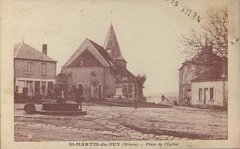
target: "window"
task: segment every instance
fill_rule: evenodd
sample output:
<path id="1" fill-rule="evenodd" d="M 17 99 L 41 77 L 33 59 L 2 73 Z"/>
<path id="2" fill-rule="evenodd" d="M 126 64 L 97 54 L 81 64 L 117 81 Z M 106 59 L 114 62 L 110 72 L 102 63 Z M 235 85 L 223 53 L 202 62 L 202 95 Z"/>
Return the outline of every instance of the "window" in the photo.
<path id="1" fill-rule="evenodd" d="M 47 63 L 41 63 L 40 66 L 39 73 L 44 74 L 48 73 L 47 72 Z"/>
<path id="2" fill-rule="evenodd" d="M 48 82 L 48 89 L 53 89 L 53 82 Z"/>
<path id="3" fill-rule="evenodd" d="M 187 89 L 187 98 L 191 98 L 191 89 Z"/>
<path id="4" fill-rule="evenodd" d="M 125 75 L 124 77 L 123 75 L 122 80 L 128 80 L 128 79 Z"/>
<path id="5" fill-rule="evenodd" d="M 25 62 L 25 68 L 24 72 L 27 73 L 34 73 L 34 63 L 32 62 Z"/>
<path id="6" fill-rule="evenodd" d="M 213 100 L 214 98 L 214 88 L 210 88 L 210 100 Z"/>
<path id="7" fill-rule="evenodd" d="M 127 93 L 127 86 L 125 85 L 123 85 L 123 95 L 126 95 Z"/>
<path id="8" fill-rule="evenodd" d="M 35 81 L 35 93 L 40 93 L 40 81 Z"/>
<path id="9" fill-rule="evenodd" d="M 41 84 L 42 84 L 41 87 L 42 93 L 45 94 L 46 86 L 46 81 L 42 81 Z"/>
<path id="10" fill-rule="evenodd" d="M 199 100 L 202 100 L 202 89 L 200 87 L 199 92 Z"/>

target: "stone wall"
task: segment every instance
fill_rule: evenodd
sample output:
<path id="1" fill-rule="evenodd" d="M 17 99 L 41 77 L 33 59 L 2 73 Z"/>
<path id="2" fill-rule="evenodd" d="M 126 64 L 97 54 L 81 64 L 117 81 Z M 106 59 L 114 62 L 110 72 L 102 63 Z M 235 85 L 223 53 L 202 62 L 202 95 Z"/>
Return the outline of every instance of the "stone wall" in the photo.
<path id="1" fill-rule="evenodd" d="M 111 98 L 115 93 L 115 79 L 112 74 L 109 67 L 69 67 L 61 69 L 63 70 L 61 71 L 66 74 L 71 74 L 69 78 L 70 81 L 68 82 L 72 85 L 74 85 L 78 86 L 78 84 L 82 84 L 84 89 L 84 97 L 91 98 L 107 98 L 107 97 Z M 99 85 L 101 85 L 102 93 L 102 97 L 99 97 Z"/>
<path id="2" fill-rule="evenodd" d="M 206 103 L 207 105 L 211 105 L 224 106 L 224 95 L 227 99 L 227 81 L 209 81 L 207 82 L 193 82 L 192 85 L 192 97 L 191 104 L 196 105 L 203 105 L 204 103 L 204 88 L 208 88 L 208 90 L 206 96 Z M 210 98 L 210 88 L 213 88 L 214 90 L 214 97 L 211 101 Z M 199 88 L 202 88 L 202 100 L 199 100 Z"/>
<path id="3" fill-rule="evenodd" d="M 116 91 L 116 80 L 114 72 L 112 71 L 110 67 L 63 67 L 62 69 L 62 73 L 67 75 L 68 77 L 68 87 L 67 91 L 68 93 L 72 89 L 72 85 L 79 86 L 77 85 L 82 84 L 84 89 L 83 93 L 86 98 L 111 98 L 115 95 Z M 132 81 L 125 81 L 121 84 L 125 84 L 127 87 L 127 91 L 129 91 L 129 97 L 131 97 L 131 99 L 135 99 L 136 95 L 136 91 L 137 91 L 135 83 Z M 100 97 L 99 96 L 99 85 L 101 85 L 102 92 L 102 96 Z M 130 93 L 131 90 L 131 95 Z"/>

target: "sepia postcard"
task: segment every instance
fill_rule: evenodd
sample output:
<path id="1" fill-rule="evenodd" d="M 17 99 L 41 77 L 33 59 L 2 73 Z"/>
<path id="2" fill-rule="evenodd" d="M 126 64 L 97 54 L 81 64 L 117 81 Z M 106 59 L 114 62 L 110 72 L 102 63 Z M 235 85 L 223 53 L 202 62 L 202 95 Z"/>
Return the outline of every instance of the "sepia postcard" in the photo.
<path id="1" fill-rule="evenodd" d="M 134 0 L 130 1 L 90 0 L 51 0 L 47 1 L 35 0 L 2 0 L 0 6 L 1 86 L 1 149 L 19 149 L 34 148 L 55 149 L 122 148 L 144 148 L 148 149 L 161 148 L 240 148 L 240 99 L 239 93 L 240 79 L 240 0 Z"/>

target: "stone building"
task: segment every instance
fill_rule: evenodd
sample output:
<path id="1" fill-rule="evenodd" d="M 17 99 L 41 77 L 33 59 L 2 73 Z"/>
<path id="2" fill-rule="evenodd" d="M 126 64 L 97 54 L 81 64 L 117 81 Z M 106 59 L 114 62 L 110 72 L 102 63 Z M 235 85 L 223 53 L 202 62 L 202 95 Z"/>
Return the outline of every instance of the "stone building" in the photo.
<path id="1" fill-rule="evenodd" d="M 205 78 L 201 75 L 206 75 L 206 73 L 213 72 L 208 69 L 212 69 L 222 63 L 222 58 L 214 54 L 212 45 L 208 45 L 207 40 L 206 43 L 203 49 L 197 54 L 192 58 L 184 62 L 179 70 L 179 103 L 182 105 L 186 104 L 186 102 L 192 102 L 192 100 L 193 100 L 192 96 L 193 92 L 192 93 L 193 86 L 192 86 L 194 83 L 194 89 L 195 91 L 195 85 L 198 80 L 197 78 Z M 211 83 L 209 84 L 213 84 L 217 82 L 213 82 L 214 78 L 211 78 Z M 208 79 L 206 76 L 206 80 L 200 80 L 202 81 L 209 82 L 209 78 Z M 194 92 L 194 96 L 196 96 L 196 93 Z M 220 79 L 218 78 L 216 77 L 216 79 Z M 193 102 L 193 103 L 197 103 L 195 102 Z"/>
<path id="2" fill-rule="evenodd" d="M 58 62 L 48 56 L 47 55 L 47 45 L 43 43 L 42 49 L 42 53 L 27 44 L 23 42 L 14 45 L 14 82 L 15 92 L 19 94 L 23 93 L 23 88 L 27 88 L 27 95 L 29 96 L 40 95 L 46 95 L 50 92 L 49 91 L 53 89 L 53 86 L 55 82 L 56 76 L 56 63 Z"/>
<path id="3" fill-rule="evenodd" d="M 67 76 L 67 92 L 69 92 L 73 85 L 83 89 L 83 96 L 88 99 L 95 98 L 93 99 L 110 98 L 121 98 L 136 99 L 138 96 L 138 88 L 136 78 L 127 68 L 127 64 L 126 60 L 122 56 L 118 42 L 112 25 L 111 25 L 108 32 L 103 46 L 100 45 L 94 42 L 87 38 L 76 51 L 64 65 L 61 70 L 61 74 L 58 76 Z"/>

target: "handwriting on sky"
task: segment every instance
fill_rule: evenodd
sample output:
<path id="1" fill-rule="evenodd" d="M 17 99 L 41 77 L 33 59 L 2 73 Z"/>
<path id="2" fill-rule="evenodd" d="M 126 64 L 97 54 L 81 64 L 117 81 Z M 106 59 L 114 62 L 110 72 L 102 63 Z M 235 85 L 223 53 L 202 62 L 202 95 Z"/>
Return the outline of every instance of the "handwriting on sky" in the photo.
<path id="1" fill-rule="evenodd" d="M 173 6 L 180 9 L 178 10 L 183 14 L 196 21 L 199 22 L 203 19 L 202 18 L 198 13 L 187 7 L 182 5 L 181 4 L 179 1 L 175 0 L 164 0 Z"/>

